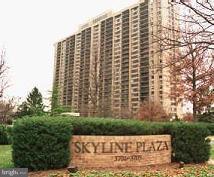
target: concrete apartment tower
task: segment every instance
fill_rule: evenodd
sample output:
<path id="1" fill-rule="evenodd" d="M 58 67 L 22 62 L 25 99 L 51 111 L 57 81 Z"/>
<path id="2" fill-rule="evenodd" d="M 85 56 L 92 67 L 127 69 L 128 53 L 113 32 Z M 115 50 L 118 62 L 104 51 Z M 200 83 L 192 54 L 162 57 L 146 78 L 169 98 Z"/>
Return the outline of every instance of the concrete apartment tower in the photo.
<path id="1" fill-rule="evenodd" d="M 177 10 L 171 0 L 140 0 L 139 2 L 127 8 L 115 13 L 109 12 L 102 14 L 83 25 L 81 25 L 76 33 L 60 41 L 55 44 L 55 58 L 54 87 L 58 88 L 60 103 L 65 106 L 71 107 L 71 109 L 84 115 L 97 114 L 104 116 L 119 116 L 126 111 L 136 114 L 141 104 L 145 100 L 152 100 L 161 104 L 167 113 L 181 116 L 182 112 L 182 108 L 180 104 L 176 104 L 176 98 L 170 97 L 171 87 L 169 68 L 162 67 L 166 60 L 174 55 L 176 51 L 165 51 L 160 54 L 160 44 L 154 42 L 156 36 L 162 35 L 163 31 L 162 26 L 172 27 L 180 25 L 176 19 L 176 14 Z"/>

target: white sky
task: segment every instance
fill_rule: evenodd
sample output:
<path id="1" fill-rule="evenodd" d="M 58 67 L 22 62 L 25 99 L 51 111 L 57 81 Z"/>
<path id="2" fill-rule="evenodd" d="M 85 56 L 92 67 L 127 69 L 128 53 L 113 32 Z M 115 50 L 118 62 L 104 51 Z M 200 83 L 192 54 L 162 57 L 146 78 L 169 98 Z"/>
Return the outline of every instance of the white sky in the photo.
<path id="1" fill-rule="evenodd" d="M 48 90 L 51 90 L 53 73 L 54 55 L 54 49 L 53 44 L 60 39 L 68 36 L 75 32 L 80 24 L 87 22 L 87 20 L 96 16 L 108 10 L 112 10 L 116 11 L 124 8 L 134 3 L 138 2 L 138 0 L 0 0 L 0 48 L 6 48 L 6 57 L 7 63 L 10 68 L 9 73 L 10 83 L 10 87 L 7 91 L 7 95 L 25 98 L 35 85 L 37 86 L 44 96 L 48 97 Z"/>

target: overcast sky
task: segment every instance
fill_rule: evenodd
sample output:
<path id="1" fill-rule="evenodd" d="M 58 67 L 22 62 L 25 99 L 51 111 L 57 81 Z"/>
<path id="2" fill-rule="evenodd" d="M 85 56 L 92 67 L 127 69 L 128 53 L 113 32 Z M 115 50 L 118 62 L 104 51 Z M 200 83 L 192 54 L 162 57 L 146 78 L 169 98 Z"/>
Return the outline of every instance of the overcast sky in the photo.
<path id="1" fill-rule="evenodd" d="M 89 19 L 94 17 L 108 10 L 112 10 L 116 11 L 124 8 L 138 1 L 139 0 L 0 0 L 0 48 L 4 47 L 6 50 L 6 57 L 7 63 L 10 68 L 9 73 L 10 83 L 10 87 L 7 91 L 7 95 L 25 98 L 34 86 L 37 86 L 44 96 L 47 97 L 48 93 L 52 86 L 54 55 L 54 49 L 53 44 L 60 39 L 70 35 L 76 31 L 79 25 L 84 23 Z"/>

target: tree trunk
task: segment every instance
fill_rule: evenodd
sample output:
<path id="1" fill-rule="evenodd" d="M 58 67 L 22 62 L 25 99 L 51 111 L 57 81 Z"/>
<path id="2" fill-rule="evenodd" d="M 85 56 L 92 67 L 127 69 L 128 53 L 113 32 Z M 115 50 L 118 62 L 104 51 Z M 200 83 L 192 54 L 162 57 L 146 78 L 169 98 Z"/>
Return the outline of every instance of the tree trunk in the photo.
<path id="1" fill-rule="evenodd" d="M 197 101 L 195 93 L 196 95 L 196 73 L 195 58 L 193 53 L 191 54 L 192 56 L 192 66 L 193 70 L 192 77 L 193 91 L 192 89 L 193 93 L 193 120 L 196 121 L 197 111 L 197 104 L 196 106 L 197 102 L 196 104 Z"/>
<path id="2" fill-rule="evenodd" d="M 195 98 L 193 101 L 193 120 L 196 121 L 197 114 L 196 103 Z"/>

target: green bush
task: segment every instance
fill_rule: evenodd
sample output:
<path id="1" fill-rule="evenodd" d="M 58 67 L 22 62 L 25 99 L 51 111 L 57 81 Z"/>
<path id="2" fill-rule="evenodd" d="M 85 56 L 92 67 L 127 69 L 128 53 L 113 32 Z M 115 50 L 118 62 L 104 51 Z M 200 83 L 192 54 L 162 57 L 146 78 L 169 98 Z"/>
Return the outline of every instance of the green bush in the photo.
<path id="1" fill-rule="evenodd" d="M 0 124 L 0 145 L 4 145 L 8 144 L 7 130 L 6 126 Z"/>
<path id="2" fill-rule="evenodd" d="M 23 167 L 28 168 L 31 170 L 42 170 L 58 168 L 66 167 L 68 164 L 70 159 L 69 142 L 71 136 L 72 130 L 72 126 L 68 119 L 63 120 L 41 117 L 36 117 L 32 118 L 26 118 L 18 120 L 14 125 L 12 132 L 13 138 L 13 142 L 12 146 L 13 150 L 13 159 L 15 167 Z"/>
<path id="3" fill-rule="evenodd" d="M 119 119 L 101 118 L 74 118 L 72 119 L 73 133 L 75 135 L 151 135 L 164 134 L 164 128 L 163 124 L 159 123 L 144 122 L 135 120 L 123 120 Z"/>
<path id="4" fill-rule="evenodd" d="M 198 116 L 198 121 L 201 122 L 214 123 L 214 112 L 206 112 L 203 114 Z"/>
<path id="5" fill-rule="evenodd" d="M 173 154 L 172 159 L 177 162 L 182 161 L 186 163 L 198 163 L 205 162 L 209 160 L 210 152 L 210 145 L 209 140 L 205 138 L 210 135 L 210 131 L 208 130 L 206 125 L 193 123 L 176 123 L 172 124 L 164 125 L 165 126 L 166 134 L 170 134 L 172 138 L 172 144 Z"/>
<path id="6" fill-rule="evenodd" d="M 210 135 L 213 136 L 214 136 L 214 123 L 198 123 L 201 124 L 207 127 L 207 128 L 210 132 Z"/>
<path id="7" fill-rule="evenodd" d="M 212 123 L 209 123 L 205 125 L 207 126 L 207 127 L 211 133 L 212 136 L 214 136 L 214 123 L 210 124 Z"/>
<path id="8" fill-rule="evenodd" d="M 6 129 L 7 134 L 8 144 L 12 144 L 12 132 L 13 126 L 12 125 L 8 125 L 6 128 Z"/>
<path id="9" fill-rule="evenodd" d="M 171 122 L 160 123 L 150 122 L 143 122 L 135 120 L 127 120 L 96 118 L 75 118 L 59 116 L 60 117 L 47 118 L 43 117 L 39 118 L 25 118 L 16 122 L 13 129 L 13 156 L 15 167 L 27 167 L 32 170 L 39 170 L 53 168 L 60 168 L 68 165 L 70 155 L 69 152 L 69 142 L 71 135 L 71 131 L 75 135 L 130 135 L 155 135 L 170 134 L 172 138 L 172 146 L 173 152 L 172 156 L 173 160 L 177 162 L 182 161 L 186 163 L 198 163 L 207 161 L 209 159 L 210 149 L 209 141 L 204 139 L 211 134 L 208 128 L 208 124 L 202 123 L 193 123 Z"/>

